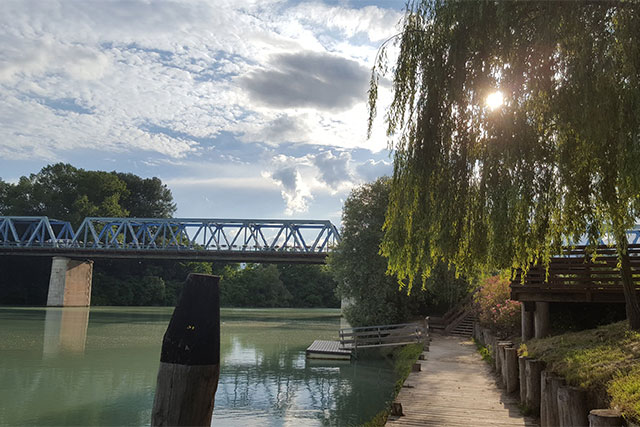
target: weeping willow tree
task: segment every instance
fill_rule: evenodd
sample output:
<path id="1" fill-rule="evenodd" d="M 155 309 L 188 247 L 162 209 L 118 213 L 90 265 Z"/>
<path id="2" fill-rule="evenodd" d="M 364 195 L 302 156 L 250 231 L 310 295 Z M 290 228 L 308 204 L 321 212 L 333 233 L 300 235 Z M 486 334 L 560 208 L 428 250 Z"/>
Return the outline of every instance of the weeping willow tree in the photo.
<path id="1" fill-rule="evenodd" d="M 384 45 L 375 65 L 371 81 L 369 130 L 375 115 L 379 80 L 388 70 L 392 79 L 393 100 L 386 114 L 390 148 L 394 150 L 394 174 L 381 251 L 389 259 L 388 268 L 409 291 L 416 281 L 424 280 L 438 261 L 452 262 L 462 273 L 488 267 L 528 268 L 533 262 L 545 263 L 565 245 L 577 244 L 585 236 L 592 251 L 604 235 L 616 244 L 630 327 L 640 330 L 640 309 L 633 285 L 626 232 L 637 220 L 640 210 L 640 12 L 639 2 L 518 2 L 430 0 L 408 4 L 401 33 L 395 39 L 399 54 L 396 64 L 387 63 Z"/>

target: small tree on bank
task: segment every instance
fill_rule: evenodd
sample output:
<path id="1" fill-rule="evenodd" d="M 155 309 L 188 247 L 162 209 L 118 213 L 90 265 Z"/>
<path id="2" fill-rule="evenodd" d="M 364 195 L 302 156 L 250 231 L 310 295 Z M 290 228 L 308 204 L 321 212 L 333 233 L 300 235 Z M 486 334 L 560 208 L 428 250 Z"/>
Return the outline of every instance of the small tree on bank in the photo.
<path id="1" fill-rule="evenodd" d="M 576 243 L 585 233 L 592 249 L 605 234 L 611 235 L 617 247 L 629 323 L 632 329 L 640 330 L 640 307 L 634 288 L 626 233 L 640 215 L 640 2 L 518 2 L 426 0 L 409 4 L 399 39 L 399 56 L 393 72 L 394 99 L 386 116 L 391 145 L 395 151 L 394 174 L 381 252 L 389 258 L 389 270 L 410 287 L 421 274 L 424 280 L 441 259 L 452 262 L 465 272 L 481 267 L 526 268 L 534 262 L 546 262 L 566 244 Z M 382 54 L 374 69 L 370 94 L 370 126 L 375 114 L 379 73 L 388 67 Z M 486 98 L 500 99 L 499 90 L 505 102 L 487 105 Z"/>

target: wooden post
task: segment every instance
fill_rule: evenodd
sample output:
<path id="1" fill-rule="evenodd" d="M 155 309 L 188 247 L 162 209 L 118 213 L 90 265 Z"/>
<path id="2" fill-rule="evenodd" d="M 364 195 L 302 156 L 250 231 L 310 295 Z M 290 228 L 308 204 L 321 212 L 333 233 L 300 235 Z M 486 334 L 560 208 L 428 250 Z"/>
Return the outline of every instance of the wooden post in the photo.
<path id="1" fill-rule="evenodd" d="M 399 402 L 392 402 L 391 413 L 391 415 L 396 416 L 404 416 L 403 412 L 403 408 L 401 403 Z"/>
<path id="2" fill-rule="evenodd" d="M 522 341 L 526 341 L 534 337 L 533 313 L 533 309 L 534 308 L 530 307 L 531 303 L 526 302 L 522 304 L 521 311 L 521 327 Z"/>
<path id="3" fill-rule="evenodd" d="M 620 412 L 616 410 L 610 409 L 595 409 L 590 411 L 588 418 L 590 427 L 623 427 L 623 418 Z"/>
<path id="4" fill-rule="evenodd" d="M 564 378 L 557 376 L 551 376 L 547 378 L 550 380 L 549 403 L 547 407 L 546 417 L 550 426 L 556 426 L 560 425 L 559 411 L 558 406 L 558 399 L 557 401 L 558 390 L 560 387 L 565 386 L 565 382 Z"/>
<path id="5" fill-rule="evenodd" d="M 509 341 L 500 341 L 497 343 L 496 356 L 496 369 L 497 373 L 501 378 L 502 383 L 506 388 L 506 372 L 505 353 L 505 349 L 509 347 L 513 346 L 513 343 Z"/>
<path id="6" fill-rule="evenodd" d="M 512 393 L 518 390 L 519 381 L 518 362 L 517 349 L 512 347 L 505 349 L 505 353 L 506 379 L 506 388 L 508 393 Z"/>
<path id="7" fill-rule="evenodd" d="M 151 426 L 210 426 L 219 376 L 220 342 L 219 277 L 200 274 L 190 274 L 187 278 L 181 297 L 174 311 L 162 343 L 161 356 L 151 422 Z"/>
<path id="8" fill-rule="evenodd" d="M 524 406 L 526 403 L 527 388 L 526 373 L 526 360 L 529 358 L 525 356 L 520 356 L 518 359 L 519 376 L 520 396 L 520 403 Z"/>
<path id="9" fill-rule="evenodd" d="M 527 359 L 525 363 L 525 374 L 527 383 L 526 390 L 526 398 L 525 405 L 535 413 L 538 413 L 540 409 L 541 385 L 541 372 L 544 367 L 544 362 L 536 359 Z"/>
<path id="10" fill-rule="evenodd" d="M 559 426 L 588 426 L 588 415 L 589 411 L 587 407 L 587 396 L 585 391 L 577 387 L 561 386 L 558 389 L 557 399 L 558 403 L 559 421 Z"/>
<path id="11" fill-rule="evenodd" d="M 541 371 L 541 391 L 540 414 L 540 427 L 548 427 L 552 426 L 549 419 L 549 408 L 551 405 L 552 398 L 556 397 L 551 395 L 551 374 L 546 370 Z"/>
<path id="12" fill-rule="evenodd" d="M 536 302 L 535 305 L 536 308 L 534 314 L 534 331 L 535 338 L 543 338 L 549 334 L 549 302 Z"/>

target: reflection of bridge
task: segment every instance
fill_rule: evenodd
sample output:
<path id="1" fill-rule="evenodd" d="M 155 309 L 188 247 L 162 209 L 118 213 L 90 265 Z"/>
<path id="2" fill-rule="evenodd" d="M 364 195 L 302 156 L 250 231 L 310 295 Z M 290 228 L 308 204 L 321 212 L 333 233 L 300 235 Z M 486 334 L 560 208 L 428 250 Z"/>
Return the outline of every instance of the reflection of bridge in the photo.
<path id="1" fill-rule="evenodd" d="M 86 218 L 76 230 L 68 222 L 39 217 L 0 216 L 0 255 L 53 256 L 48 305 L 88 305 L 89 299 L 80 301 L 68 294 L 64 282 L 89 281 L 89 295 L 92 270 L 91 262 L 72 261 L 69 257 L 84 259 L 101 257 L 108 258 L 165 259 L 203 261 L 323 263 L 327 255 L 340 240 L 338 230 L 330 221 L 314 220 L 201 219 Z M 52 293 L 52 283 L 62 281 L 61 290 Z"/>

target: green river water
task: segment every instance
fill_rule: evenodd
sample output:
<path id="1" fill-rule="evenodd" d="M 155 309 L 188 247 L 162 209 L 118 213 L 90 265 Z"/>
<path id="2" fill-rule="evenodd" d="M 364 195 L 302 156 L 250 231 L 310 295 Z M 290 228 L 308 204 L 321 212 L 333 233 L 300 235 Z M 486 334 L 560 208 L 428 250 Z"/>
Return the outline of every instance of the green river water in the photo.
<path id="1" fill-rule="evenodd" d="M 78 309 L 0 307 L 0 425 L 149 425 L 162 339 L 173 308 L 155 307 L 133 308 L 129 307 Z M 355 362 L 305 360 L 305 349 L 316 339 L 336 339 L 340 324 L 339 309 L 221 309 L 221 374 L 217 391 L 212 426 L 358 425 L 379 412 L 391 398 L 396 378 L 390 363 L 383 360 L 362 360 Z"/>

